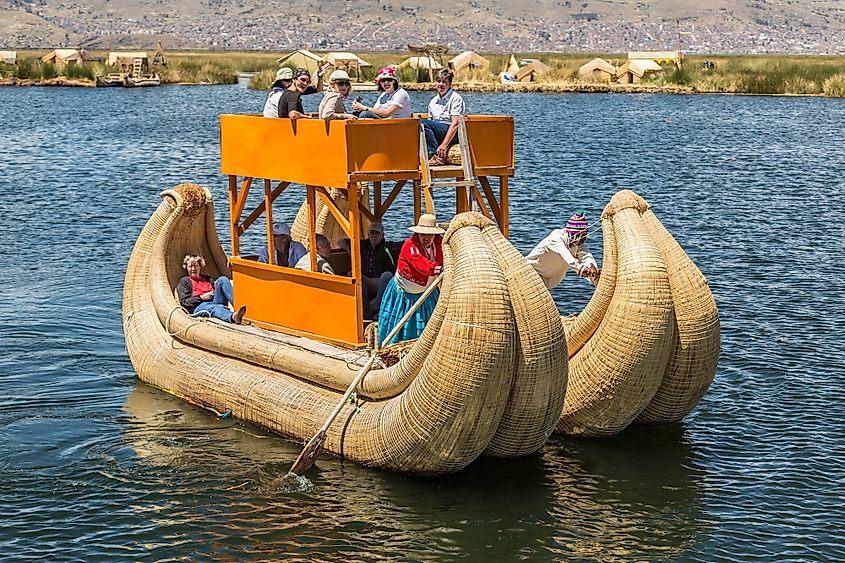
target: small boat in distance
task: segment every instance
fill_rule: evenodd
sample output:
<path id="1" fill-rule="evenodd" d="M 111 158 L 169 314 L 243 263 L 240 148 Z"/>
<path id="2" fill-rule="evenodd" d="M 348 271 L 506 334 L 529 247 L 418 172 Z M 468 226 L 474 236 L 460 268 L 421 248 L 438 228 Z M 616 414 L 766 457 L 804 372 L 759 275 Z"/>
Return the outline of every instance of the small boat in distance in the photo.
<path id="1" fill-rule="evenodd" d="M 121 87 L 125 86 L 125 75 L 121 73 L 110 73 L 104 76 L 97 76 L 95 80 L 96 87 Z"/>
<path id="2" fill-rule="evenodd" d="M 123 86 L 130 88 L 138 87 L 159 86 L 161 82 L 158 73 L 151 73 L 153 74 L 141 75 L 132 75 L 126 76 Z"/>

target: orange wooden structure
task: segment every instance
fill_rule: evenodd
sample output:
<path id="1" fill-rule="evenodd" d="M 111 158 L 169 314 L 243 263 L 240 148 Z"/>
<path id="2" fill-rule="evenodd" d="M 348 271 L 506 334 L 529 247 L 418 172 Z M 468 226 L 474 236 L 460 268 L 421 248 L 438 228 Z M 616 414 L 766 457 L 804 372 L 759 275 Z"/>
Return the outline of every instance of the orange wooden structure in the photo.
<path id="1" fill-rule="evenodd" d="M 248 318 L 259 326 L 352 347 L 365 346 L 361 276 L 362 217 L 379 222 L 404 188 L 413 190 L 414 222 L 418 221 L 424 200 L 427 212 L 433 212 L 433 193 L 422 181 L 420 150 L 420 124 L 417 118 L 353 121 L 306 119 L 271 119 L 249 115 L 221 115 L 221 171 L 228 176 L 232 251 L 230 261 L 237 305 L 248 305 Z M 508 235 L 508 179 L 514 173 L 514 122 L 511 116 L 467 116 L 465 122 L 471 158 L 479 188 L 455 185 L 455 213 L 467 211 L 475 201 L 480 211 L 497 223 L 504 234 Z M 274 265 L 272 202 L 295 185 L 305 186 L 304 198 L 308 208 L 309 245 L 312 272 Z M 315 204 L 318 197 L 324 202 L 350 240 L 351 277 L 334 276 L 316 272 Z M 240 256 L 240 236 L 264 214 L 270 263 L 264 264 Z M 462 178 L 463 172 L 460 166 L 430 168 L 431 178 Z M 255 183 L 263 186 L 264 200 L 247 213 L 247 195 Z M 349 204 L 348 214 L 341 211 L 330 196 L 327 187 L 345 190 Z M 373 201 L 359 201 L 359 182 L 372 182 Z M 498 194 L 494 188 L 490 178 L 498 178 Z"/>

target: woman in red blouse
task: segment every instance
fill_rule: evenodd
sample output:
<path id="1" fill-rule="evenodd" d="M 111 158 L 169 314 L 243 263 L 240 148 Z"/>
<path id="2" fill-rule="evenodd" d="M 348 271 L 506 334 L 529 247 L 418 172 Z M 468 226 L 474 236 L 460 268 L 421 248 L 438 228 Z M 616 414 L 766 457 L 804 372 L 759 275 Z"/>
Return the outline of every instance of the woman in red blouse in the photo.
<path id="1" fill-rule="evenodd" d="M 396 275 L 390 280 L 383 296 L 378 321 L 379 344 L 411 308 L 435 277 L 441 273 L 443 265 L 442 235 L 445 231 L 437 225 L 434 215 L 423 214 L 416 225 L 410 228 L 415 234 L 405 241 L 399 256 Z M 439 290 L 435 289 L 396 335 L 388 344 L 419 337 L 433 312 L 439 295 Z"/>
<path id="2" fill-rule="evenodd" d="M 194 316 L 209 316 L 240 325 L 246 310 L 246 306 L 241 306 L 237 311 L 233 312 L 228 308 L 229 303 L 234 305 L 233 288 L 230 280 L 224 276 L 220 276 L 216 281 L 208 275 L 203 274 L 202 270 L 206 264 L 204 258 L 198 255 L 186 255 L 183 262 L 183 266 L 188 274 L 180 279 L 177 285 L 177 292 L 181 306 Z"/>

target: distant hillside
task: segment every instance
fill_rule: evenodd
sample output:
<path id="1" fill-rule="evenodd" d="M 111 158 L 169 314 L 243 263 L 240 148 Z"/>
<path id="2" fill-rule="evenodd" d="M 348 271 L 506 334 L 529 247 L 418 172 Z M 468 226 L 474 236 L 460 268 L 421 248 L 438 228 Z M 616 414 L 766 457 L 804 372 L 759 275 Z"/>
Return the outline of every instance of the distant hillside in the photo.
<path id="1" fill-rule="evenodd" d="M 198 48 L 236 50 L 288 50 L 305 46 L 316 50 L 403 51 L 409 43 L 442 43 L 457 51 L 469 48 L 484 52 L 623 52 L 631 50 L 673 49 L 709 53 L 744 53 L 845 54 L 845 0 L 754 0 L 749 2 L 685 0 L 534 0 L 526 3 L 501 0 L 307 0 L 288 3 L 241 0 L 0 0 L 0 48 L 43 48 L 61 46 L 85 46 L 90 48 L 137 47 L 152 48 L 159 39 L 167 49 Z"/>

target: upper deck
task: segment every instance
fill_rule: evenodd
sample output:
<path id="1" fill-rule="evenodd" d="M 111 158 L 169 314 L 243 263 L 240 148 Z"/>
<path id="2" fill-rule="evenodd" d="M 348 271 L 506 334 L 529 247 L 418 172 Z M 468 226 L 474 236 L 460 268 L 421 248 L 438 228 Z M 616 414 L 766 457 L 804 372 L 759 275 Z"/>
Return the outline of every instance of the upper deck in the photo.
<path id="1" fill-rule="evenodd" d="M 421 180 L 419 122 L 417 118 L 355 121 L 306 119 L 270 119 L 249 115 L 221 115 L 221 169 L 223 174 L 275 180 L 301 184 L 345 189 L 349 183 L 365 181 L 408 180 Z M 514 122 L 511 116 L 473 116 L 465 117 L 469 148 L 476 174 L 480 176 L 512 176 L 514 171 Z M 458 169 L 449 167 L 448 174 L 436 168 L 432 170 L 434 177 L 455 176 Z"/>
<path id="2" fill-rule="evenodd" d="M 463 166 L 428 167 L 424 135 L 418 118 L 373 120 L 270 119 L 253 115 L 221 115 L 221 171 L 228 176 L 232 249 L 230 261 L 237 305 L 248 305 L 247 319 L 260 326 L 351 347 L 365 346 L 360 242 L 367 236 L 369 222 L 381 221 L 396 200 L 411 191 L 415 224 L 422 212 L 434 213 L 437 198 L 439 220 L 449 220 L 451 212 L 460 213 L 474 207 L 496 222 L 506 237 L 508 232 L 508 178 L 514 174 L 514 122 L 511 116 L 466 116 L 463 123 L 466 142 L 462 148 Z M 299 240 L 310 250 L 311 271 L 274 264 L 273 203 L 283 194 L 293 197 L 307 218 L 307 232 L 300 230 Z M 349 242 L 349 276 L 327 275 L 316 271 L 317 205 L 327 210 Z M 240 236 L 263 215 L 266 229 L 265 247 L 271 263 L 257 263 L 254 256 L 240 256 Z M 263 198 L 251 210 L 246 207 L 252 185 L 263 186 Z M 337 201 L 328 188 L 340 188 L 342 195 Z M 436 181 L 453 177 L 455 181 Z"/>

